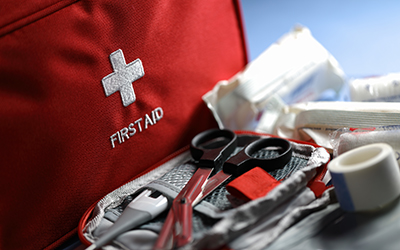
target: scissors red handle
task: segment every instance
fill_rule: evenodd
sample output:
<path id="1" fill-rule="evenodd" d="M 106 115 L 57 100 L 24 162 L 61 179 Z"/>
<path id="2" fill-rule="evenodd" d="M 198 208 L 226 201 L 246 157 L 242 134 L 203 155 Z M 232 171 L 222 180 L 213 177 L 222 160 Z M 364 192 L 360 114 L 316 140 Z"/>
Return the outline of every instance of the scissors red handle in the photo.
<path id="1" fill-rule="evenodd" d="M 173 200 L 172 205 L 156 243 L 154 249 L 171 249 L 175 247 L 181 247 L 192 241 L 192 213 L 193 215 L 192 207 L 202 190 L 203 185 L 205 184 L 210 173 L 209 169 L 203 168 L 199 168 L 195 173 L 186 186 L 181 191 L 175 199 Z"/>
<path id="2" fill-rule="evenodd" d="M 229 130 L 222 130 L 217 129 L 205 131 L 193 138 L 191 146 L 192 157 L 197 161 L 199 167 L 196 172 L 174 200 L 171 208 L 155 246 L 155 249 L 170 249 L 176 247 L 181 247 L 192 241 L 192 207 L 216 188 L 232 176 L 238 176 L 257 166 L 264 168 L 266 170 L 271 170 L 284 167 L 290 161 L 292 153 L 291 145 L 289 141 L 278 138 L 263 138 L 255 140 L 246 146 L 238 153 L 226 161 L 230 157 L 237 145 L 237 138 L 236 134 Z M 269 147 L 279 148 L 281 152 L 277 157 L 265 159 L 255 158 L 251 156 L 256 152 Z M 222 166 L 224 171 L 220 171 L 210 179 L 208 179 L 213 169 Z"/>
<path id="3" fill-rule="evenodd" d="M 264 170 L 269 171 L 282 168 L 289 162 L 292 156 L 292 148 L 290 142 L 284 139 L 278 138 L 264 138 L 244 137 L 238 139 L 240 145 L 245 147 L 223 164 L 223 171 L 220 171 L 210 178 L 208 180 L 202 192 L 198 198 L 199 200 L 205 197 L 222 184 L 228 180 L 232 176 L 236 177 L 244 173 L 257 166 L 262 167 Z M 251 157 L 256 151 L 271 147 L 279 151 L 279 155 L 272 158 L 263 159 Z M 244 146 L 247 143 L 247 146 Z"/>
<path id="4" fill-rule="evenodd" d="M 235 150 L 237 143 L 237 137 L 235 133 L 229 130 L 224 130 L 214 129 L 202 132 L 193 138 L 191 145 L 191 152 L 193 159 L 197 161 L 198 169 L 189 181 L 173 201 L 172 205 L 154 248 L 157 249 L 167 249 L 184 246 L 192 240 L 192 210 L 193 204 L 197 203 L 201 197 L 202 190 L 214 168 L 220 167 Z"/>

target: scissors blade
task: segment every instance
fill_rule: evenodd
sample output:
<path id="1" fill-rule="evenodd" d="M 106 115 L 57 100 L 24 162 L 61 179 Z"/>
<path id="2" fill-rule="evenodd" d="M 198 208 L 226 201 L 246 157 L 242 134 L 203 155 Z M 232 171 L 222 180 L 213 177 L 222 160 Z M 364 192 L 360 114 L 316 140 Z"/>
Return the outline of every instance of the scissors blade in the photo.
<path id="1" fill-rule="evenodd" d="M 206 184 L 208 178 L 212 172 L 214 168 L 200 167 L 199 167 L 191 178 L 187 183 L 185 186 L 174 200 L 179 201 L 179 203 L 188 203 L 193 204 L 193 203 L 201 193 L 204 185 Z M 186 199 L 186 201 L 182 201 L 182 199 Z"/>
<path id="2" fill-rule="evenodd" d="M 208 180 L 202 191 L 198 196 L 196 200 L 194 201 L 192 206 L 194 206 L 197 204 L 209 194 L 222 184 L 231 177 L 231 175 L 226 173 L 225 174 L 222 170 L 210 178 Z"/>

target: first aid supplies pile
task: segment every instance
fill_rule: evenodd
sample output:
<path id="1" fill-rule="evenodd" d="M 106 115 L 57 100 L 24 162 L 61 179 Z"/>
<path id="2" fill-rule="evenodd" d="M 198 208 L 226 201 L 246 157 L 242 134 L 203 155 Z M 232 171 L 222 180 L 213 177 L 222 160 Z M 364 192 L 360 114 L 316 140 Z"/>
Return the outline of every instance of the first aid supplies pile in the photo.
<path id="1" fill-rule="evenodd" d="M 383 248 L 390 249 L 398 245 L 397 228 L 399 209 L 400 183 L 399 166 L 400 158 L 398 141 L 400 120 L 397 87 L 399 80 L 398 73 L 359 79 L 348 79 L 338 63 L 312 36 L 310 31 L 305 27 L 296 26 L 293 30 L 281 38 L 244 69 L 229 80 L 221 81 L 203 97 L 218 122 L 220 128 L 247 129 L 282 137 L 313 143 L 323 147 L 330 152 L 332 160 L 328 163 L 328 171 L 322 179 L 327 187 L 323 192 L 330 199 L 327 206 L 309 215 L 283 232 L 279 237 L 268 244 L 262 245 L 270 235 L 266 232 L 260 232 L 260 238 L 255 238 L 254 249 L 352 249 L 356 248 L 369 249 Z M 244 249 L 244 245 L 238 244 L 232 249 Z M 364 240 L 373 237 L 374 243 Z M 378 232 L 383 226 L 385 230 Z"/>
<path id="2" fill-rule="evenodd" d="M 4 141 L 1 152 L 2 160 L 0 220 L 0 249 L 168 249 L 359 249 L 395 248 L 400 242 L 397 235 L 400 211 L 400 147 L 398 138 L 400 133 L 399 73 L 363 79 L 348 79 L 337 60 L 313 36 L 308 27 L 296 26 L 270 46 L 254 61 L 248 62 L 240 2 L 229 0 L 190 2 L 168 1 L 94 1 L 82 0 L 48 1 L 17 6 L 6 0 L 4 16 L 0 21 L 0 136 Z"/>

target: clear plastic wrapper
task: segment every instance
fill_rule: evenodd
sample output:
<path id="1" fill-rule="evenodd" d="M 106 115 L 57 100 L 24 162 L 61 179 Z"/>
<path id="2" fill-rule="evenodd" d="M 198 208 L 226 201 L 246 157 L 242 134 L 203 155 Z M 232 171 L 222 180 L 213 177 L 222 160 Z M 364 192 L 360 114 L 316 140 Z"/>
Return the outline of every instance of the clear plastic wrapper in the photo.
<path id="1" fill-rule="evenodd" d="M 383 126 L 364 128 L 351 128 L 347 127 L 339 129 L 335 131 L 330 134 L 330 142 L 332 146 L 333 152 L 333 156 L 335 157 L 343 153 L 355 148 L 366 145 L 374 143 L 386 143 L 393 147 L 394 152 L 395 150 L 395 155 L 398 162 L 400 165 L 400 125 L 392 125 L 390 126 Z"/>
<path id="2" fill-rule="evenodd" d="M 400 103 L 372 102 L 310 102 L 306 103 L 300 103 L 285 107 L 282 111 L 276 123 L 274 133 L 275 134 L 285 138 L 291 138 L 304 141 L 314 142 L 328 149 L 332 150 L 332 146 L 330 142 L 330 133 L 345 127 L 354 128 L 362 128 L 388 126 L 399 124 L 400 118 Z"/>

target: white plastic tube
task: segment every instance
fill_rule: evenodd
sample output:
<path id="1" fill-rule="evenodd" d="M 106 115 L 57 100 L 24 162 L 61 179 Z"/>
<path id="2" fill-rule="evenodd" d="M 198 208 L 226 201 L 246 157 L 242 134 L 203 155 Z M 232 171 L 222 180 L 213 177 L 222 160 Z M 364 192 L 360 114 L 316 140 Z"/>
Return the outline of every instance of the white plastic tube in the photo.
<path id="1" fill-rule="evenodd" d="M 168 201 L 166 197 L 161 194 L 155 198 L 151 197 L 152 191 L 147 189 L 146 189 L 133 200 L 131 201 L 119 218 L 115 222 L 108 230 L 107 232 L 98 239 L 90 246 L 85 250 L 92 250 L 97 249 L 105 245 L 112 240 L 121 234 L 140 225 L 153 219 L 157 216 L 162 212 L 166 210 L 168 205 Z"/>
<path id="2" fill-rule="evenodd" d="M 328 164 L 328 168 L 331 173 L 335 191 L 342 209 L 346 211 L 354 212 L 363 211 L 370 211 L 379 209 L 390 203 L 400 195 L 400 171 L 392 147 L 384 143 L 377 143 L 360 147 L 349 151 L 337 157 Z"/>

